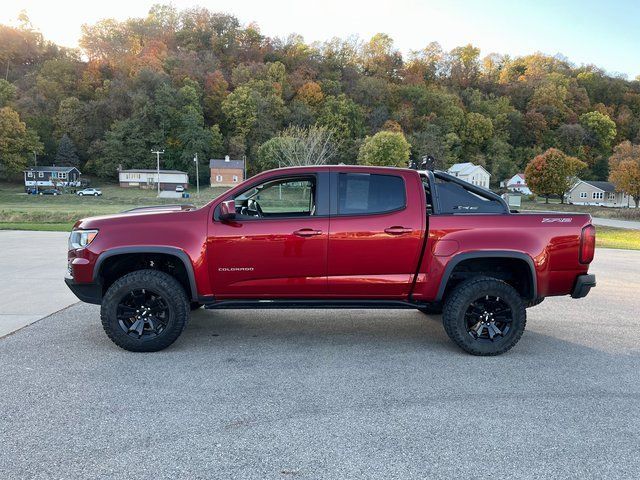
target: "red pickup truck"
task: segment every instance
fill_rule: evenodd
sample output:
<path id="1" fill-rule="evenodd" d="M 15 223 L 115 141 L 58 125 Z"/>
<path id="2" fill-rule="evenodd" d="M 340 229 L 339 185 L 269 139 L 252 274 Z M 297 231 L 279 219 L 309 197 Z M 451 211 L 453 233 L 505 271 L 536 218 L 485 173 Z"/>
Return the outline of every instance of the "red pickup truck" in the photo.
<path id="1" fill-rule="evenodd" d="M 595 284 L 595 277 L 587 272 L 595 251 L 595 231 L 589 215 L 557 213 L 524 214 L 511 211 L 498 195 L 442 172 L 377 167 L 325 166 L 288 168 L 264 172 L 232 188 L 200 209 L 185 205 L 138 208 L 121 214 L 82 219 L 75 224 L 69 240 L 67 284 L 80 300 L 101 305 L 101 321 L 108 336 L 121 348 L 133 351 L 158 351 L 173 343 L 185 327 L 193 308 L 411 308 L 427 313 L 441 313 L 446 334 L 461 348 L 474 355 L 499 355 L 516 345 L 526 326 L 526 309 L 539 303 L 547 296 L 568 295 L 583 298 Z"/>

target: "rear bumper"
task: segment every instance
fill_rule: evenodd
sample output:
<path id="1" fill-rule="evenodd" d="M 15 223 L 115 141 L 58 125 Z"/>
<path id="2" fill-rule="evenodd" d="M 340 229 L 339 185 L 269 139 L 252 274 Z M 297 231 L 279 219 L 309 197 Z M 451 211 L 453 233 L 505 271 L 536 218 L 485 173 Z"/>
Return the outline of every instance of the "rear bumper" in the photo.
<path id="1" fill-rule="evenodd" d="M 592 288 L 596 286 L 596 280 L 595 275 L 591 274 L 583 274 L 585 275 L 580 275 L 576 278 L 576 282 L 573 288 L 571 295 L 572 298 L 582 298 L 586 296 Z"/>
<path id="2" fill-rule="evenodd" d="M 102 290 L 101 285 L 94 283 L 76 283 L 72 277 L 66 275 L 65 282 L 70 289 L 76 296 L 80 300 L 87 303 L 96 304 L 101 304 L 102 296 Z"/>

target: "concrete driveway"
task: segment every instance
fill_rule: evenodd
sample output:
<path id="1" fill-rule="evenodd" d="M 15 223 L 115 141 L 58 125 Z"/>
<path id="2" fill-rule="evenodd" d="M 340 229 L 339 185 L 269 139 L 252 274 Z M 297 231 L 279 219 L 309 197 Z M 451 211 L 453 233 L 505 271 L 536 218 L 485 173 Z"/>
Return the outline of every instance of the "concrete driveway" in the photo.
<path id="1" fill-rule="evenodd" d="M 78 301 L 65 284 L 63 280 L 65 274 L 68 232 L 56 232 L 0 231 L 0 337 L 53 313 Z"/>
<path id="2" fill-rule="evenodd" d="M 76 304 L 0 340 L 0 479 L 80 478 L 181 479 L 283 479 L 565 478 L 640 478 L 640 331 L 639 326 L 640 252 L 598 250 L 592 270 L 598 275 L 598 286 L 586 299 L 552 298 L 529 311 L 528 330 L 513 351 L 498 358 L 477 358 L 462 353 L 447 339 L 438 318 L 411 311 L 198 311 L 182 337 L 170 349 L 153 354 L 135 354 L 115 348 L 100 328 L 97 306 Z"/>

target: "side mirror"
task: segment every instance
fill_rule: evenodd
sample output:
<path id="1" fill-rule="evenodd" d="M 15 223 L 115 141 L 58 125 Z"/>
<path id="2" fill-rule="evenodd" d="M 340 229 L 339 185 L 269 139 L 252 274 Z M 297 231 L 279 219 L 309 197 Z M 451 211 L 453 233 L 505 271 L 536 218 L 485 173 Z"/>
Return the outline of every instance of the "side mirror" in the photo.
<path id="1" fill-rule="evenodd" d="M 230 220 L 234 219 L 236 215 L 235 202 L 234 200 L 228 200 L 220 203 L 220 216 L 219 216 L 222 221 Z"/>

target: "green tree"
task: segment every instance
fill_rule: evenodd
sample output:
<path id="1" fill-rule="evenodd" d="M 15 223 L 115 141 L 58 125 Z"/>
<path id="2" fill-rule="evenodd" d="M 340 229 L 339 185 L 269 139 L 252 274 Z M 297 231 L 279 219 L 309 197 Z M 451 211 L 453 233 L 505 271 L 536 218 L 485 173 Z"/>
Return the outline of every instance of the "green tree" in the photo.
<path id="1" fill-rule="evenodd" d="M 588 165 L 576 158 L 568 156 L 558 149 L 551 148 L 536 157 L 526 166 L 525 173 L 528 187 L 537 195 L 544 196 L 547 204 L 549 196 L 556 195 L 560 197 L 562 202 L 564 202 L 564 195 L 571 186 L 576 175 L 582 170 L 586 169 Z"/>
<path id="2" fill-rule="evenodd" d="M 2 107 L 0 110 L 0 167 L 5 175 L 16 175 L 28 166 L 28 160 L 34 153 L 42 153 L 43 147 L 37 136 L 32 130 L 28 129 L 25 123 L 21 121 L 18 113 L 9 107 Z"/>
<path id="3" fill-rule="evenodd" d="M 11 83 L 3 79 L 0 79 L 0 108 L 7 106 L 12 103 L 16 96 L 17 91 L 15 86 Z"/>
<path id="4" fill-rule="evenodd" d="M 609 116 L 597 111 L 591 111 L 580 116 L 580 124 L 585 129 L 587 142 L 593 147 L 597 149 L 601 154 L 605 155 L 610 152 L 612 143 L 616 136 L 616 124 Z"/>
<path id="5" fill-rule="evenodd" d="M 64 134 L 60 140 L 58 146 L 57 152 L 55 158 L 56 164 L 63 166 L 71 166 L 78 167 L 80 162 L 75 146 L 73 142 L 68 135 Z"/>
<path id="6" fill-rule="evenodd" d="M 409 161 L 411 146 L 401 132 L 381 131 L 371 137 L 367 137 L 360 148 L 357 162 L 363 165 L 386 166 L 407 167 Z"/>

